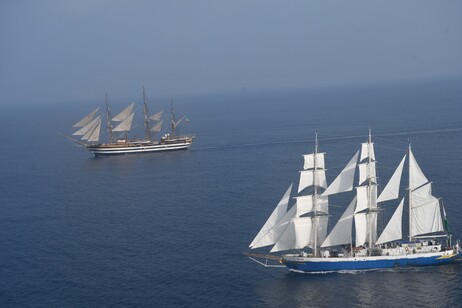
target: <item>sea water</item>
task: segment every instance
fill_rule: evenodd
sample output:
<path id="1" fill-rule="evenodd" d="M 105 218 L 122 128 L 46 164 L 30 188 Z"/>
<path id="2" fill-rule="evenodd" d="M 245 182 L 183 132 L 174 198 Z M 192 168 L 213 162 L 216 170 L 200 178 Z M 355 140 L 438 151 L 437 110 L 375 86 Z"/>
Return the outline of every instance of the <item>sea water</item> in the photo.
<path id="1" fill-rule="evenodd" d="M 200 307 L 365 306 L 457 306 L 462 300 L 462 265 L 425 268 L 327 274 L 307 274 L 293 273 L 284 268 L 263 268 L 242 255 L 291 183 L 296 182 L 303 163 L 302 155 L 313 152 L 314 133 L 318 131 L 320 151 L 326 152 L 327 178 L 330 183 L 366 139 L 370 127 L 375 145 L 379 179 L 382 189 L 405 153 L 410 139 L 416 158 L 428 179 L 434 182 L 434 196 L 442 197 L 454 238 L 462 237 L 461 187 L 462 183 L 462 81 L 443 82 L 335 89 L 282 91 L 195 96 L 176 101 L 177 115 L 186 114 L 191 122 L 181 130 L 198 134 L 195 142 L 189 151 L 94 158 L 91 154 L 57 133 L 72 134 L 71 126 L 94 108 L 95 104 L 39 104 L 27 106 L 1 107 L 0 192 L 0 307 L 78 307 L 131 306 L 167 307 L 174 306 Z M 347 197 L 331 197 L 330 229 L 348 204 Z M 398 204 L 397 200 L 383 204 L 378 227 L 382 229 Z M 150 106 L 156 111 L 169 105 L 152 99 Z M 407 234 L 406 218 L 403 227 Z"/>

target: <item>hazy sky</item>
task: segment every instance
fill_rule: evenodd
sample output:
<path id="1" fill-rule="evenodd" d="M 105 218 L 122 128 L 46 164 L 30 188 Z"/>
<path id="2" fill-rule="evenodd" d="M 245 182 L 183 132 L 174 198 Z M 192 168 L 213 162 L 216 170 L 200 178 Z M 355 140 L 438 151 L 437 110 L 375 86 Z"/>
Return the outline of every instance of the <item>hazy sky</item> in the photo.
<path id="1" fill-rule="evenodd" d="M 140 95 L 140 88 L 144 83 L 152 95 L 178 95 L 196 93 L 237 92 L 244 88 L 253 91 L 403 81 L 462 76 L 462 1 L 403 1 L 362 1 L 258 0 L 132 1 L 102 0 L 40 1 L 2 0 L 0 4 L 0 104 L 18 104 L 28 102 L 66 102 L 93 99 L 101 100 L 106 89 L 113 98 Z"/>

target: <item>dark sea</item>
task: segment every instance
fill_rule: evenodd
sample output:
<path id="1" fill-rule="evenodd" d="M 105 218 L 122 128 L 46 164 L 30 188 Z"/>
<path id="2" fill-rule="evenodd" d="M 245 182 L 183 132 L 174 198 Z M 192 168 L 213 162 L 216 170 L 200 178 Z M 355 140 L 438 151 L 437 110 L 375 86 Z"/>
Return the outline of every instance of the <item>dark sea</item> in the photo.
<path id="1" fill-rule="evenodd" d="M 291 183 L 296 182 L 303 163 L 302 155 L 313 151 L 314 133 L 318 130 L 320 150 L 326 153 L 328 183 L 332 181 L 366 139 L 370 127 L 375 147 L 380 182 L 383 187 L 406 151 L 409 138 L 416 158 L 429 180 L 434 181 L 433 195 L 443 198 L 453 238 L 462 238 L 462 80 L 425 83 L 313 90 L 279 91 L 260 93 L 245 92 L 227 95 L 208 95 L 180 98 L 175 101 L 177 115 L 186 114 L 191 122 L 182 130 L 197 133 L 196 141 L 189 151 L 96 158 L 57 133 L 72 134 L 71 126 L 104 101 L 91 103 L 33 104 L 29 106 L 1 107 L 0 194 L 0 307 L 368 307 L 460 307 L 462 300 L 462 265 L 378 271 L 322 274 L 302 274 L 290 272 L 284 268 L 263 268 L 242 255 Z M 340 199 L 331 204 L 330 229 L 348 204 Z M 388 202 L 382 206 L 384 219 L 379 219 L 379 228 L 384 226 L 398 203 Z M 168 108 L 168 102 L 150 98 L 152 109 Z M 121 110 L 127 102 L 113 102 L 113 110 Z M 141 102 L 141 93 L 134 100 Z"/>

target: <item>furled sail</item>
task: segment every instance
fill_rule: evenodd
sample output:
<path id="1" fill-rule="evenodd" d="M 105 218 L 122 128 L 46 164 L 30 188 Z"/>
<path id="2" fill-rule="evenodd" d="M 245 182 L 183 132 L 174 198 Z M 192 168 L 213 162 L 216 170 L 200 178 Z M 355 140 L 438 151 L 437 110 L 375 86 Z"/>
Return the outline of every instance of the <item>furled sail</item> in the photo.
<path id="1" fill-rule="evenodd" d="M 387 184 L 380 195 L 377 200 L 377 202 L 382 202 L 397 199 L 399 195 L 399 191 L 401 178 L 405 160 L 406 158 L 406 154 L 403 158 L 395 171 Z"/>
<path id="2" fill-rule="evenodd" d="M 130 131 L 134 115 L 134 113 L 131 113 L 128 117 L 116 126 L 112 131 L 115 132 L 119 132 Z"/>
<path id="3" fill-rule="evenodd" d="M 82 119 L 80 121 L 73 125 L 73 127 L 77 128 L 86 126 L 89 123 L 93 120 L 96 114 L 99 110 L 101 108 L 97 107 L 96 109 Z"/>
<path id="4" fill-rule="evenodd" d="M 356 167 L 357 162 L 359 153 L 359 150 L 348 163 L 342 171 L 337 177 L 324 192 L 321 196 L 326 196 L 343 192 L 350 191 L 353 189 L 353 184 Z"/>
<path id="5" fill-rule="evenodd" d="M 157 124 L 150 128 L 151 131 L 156 132 L 160 132 L 162 127 L 163 122 L 162 120 L 157 123 Z"/>
<path id="6" fill-rule="evenodd" d="M 356 203 L 356 196 L 352 201 L 339 220 L 320 247 L 327 247 L 345 244 L 351 243 L 352 230 L 352 226 L 354 210 Z"/>
<path id="7" fill-rule="evenodd" d="M 304 159 L 304 170 L 309 169 L 313 169 L 314 167 L 314 162 L 315 154 L 305 154 L 307 155 L 303 155 Z M 325 169 L 325 161 L 324 157 L 325 153 L 317 153 L 316 156 L 316 167 L 318 168 Z"/>
<path id="8" fill-rule="evenodd" d="M 257 248 L 262 246 L 258 246 L 260 239 L 262 239 L 275 225 L 279 223 L 286 213 L 288 206 L 291 192 L 293 184 L 291 184 L 286 192 L 270 216 L 257 235 L 252 242 L 249 247 L 253 248 Z"/>
<path id="9" fill-rule="evenodd" d="M 131 103 L 130 105 L 117 115 L 111 119 L 113 120 L 111 121 L 115 121 L 120 122 L 125 120 L 132 115 L 134 106 L 134 103 Z"/>
<path id="10" fill-rule="evenodd" d="M 101 119 L 101 116 L 99 116 L 97 117 L 88 123 L 80 129 L 77 131 L 73 133 L 73 135 L 78 136 L 83 136 L 85 135 L 96 126 L 97 122 Z"/>
<path id="11" fill-rule="evenodd" d="M 431 190 L 431 183 L 427 183 L 411 193 L 411 208 L 410 233 L 411 237 L 418 235 L 444 231 L 441 215 L 439 200 L 432 195 Z"/>
<path id="12" fill-rule="evenodd" d="M 374 161 L 375 161 L 374 144 L 375 143 L 369 142 L 365 143 L 362 143 L 361 150 L 361 154 L 360 161 L 362 161 L 370 156 L 371 160 Z"/>
<path id="13" fill-rule="evenodd" d="M 387 225 L 380 236 L 376 244 L 381 244 L 397 240 L 402 239 L 402 217 L 404 202 L 404 198 L 403 198 L 394 213 Z"/>
<path id="14" fill-rule="evenodd" d="M 299 183 L 298 192 L 299 193 L 304 189 L 310 186 L 313 186 L 315 182 L 315 173 L 316 175 L 316 186 L 326 188 L 327 186 L 325 171 L 326 170 L 320 169 L 315 171 L 313 170 L 308 170 L 300 171 L 300 179 Z"/>
<path id="15" fill-rule="evenodd" d="M 150 116 L 149 119 L 155 121 L 160 121 L 162 117 L 163 111 L 163 110 L 155 114 Z"/>

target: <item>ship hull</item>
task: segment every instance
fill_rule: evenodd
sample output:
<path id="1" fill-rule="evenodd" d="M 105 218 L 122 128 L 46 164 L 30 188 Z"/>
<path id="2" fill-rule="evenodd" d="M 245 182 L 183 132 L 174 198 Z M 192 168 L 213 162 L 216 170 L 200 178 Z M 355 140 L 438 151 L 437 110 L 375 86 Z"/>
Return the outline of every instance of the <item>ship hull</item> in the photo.
<path id="1" fill-rule="evenodd" d="M 87 149 L 96 156 L 118 155 L 129 154 L 134 154 L 171 151 L 182 150 L 186 150 L 191 146 L 192 142 L 185 142 L 183 143 L 176 143 L 154 144 L 135 144 L 131 145 L 109 146 L 100 145 L 94 146 L 87 146 Z"/>
<path id="2" fill-rule="evenodd" d="M 360 257 L 319 258 L 305 257 L 287 256 L 283 257 L 282 261 L 290 270 L 300 272 L 333 272 L 346 271 L 369 270 L 394 268 L 405 267 L 413 267 L 432 266 L 459 263 L 462 261 L 462 254 L 456 254 L 450 250 L 443 252 L 405 255 L 403 256 L 382 256 Z"/>

